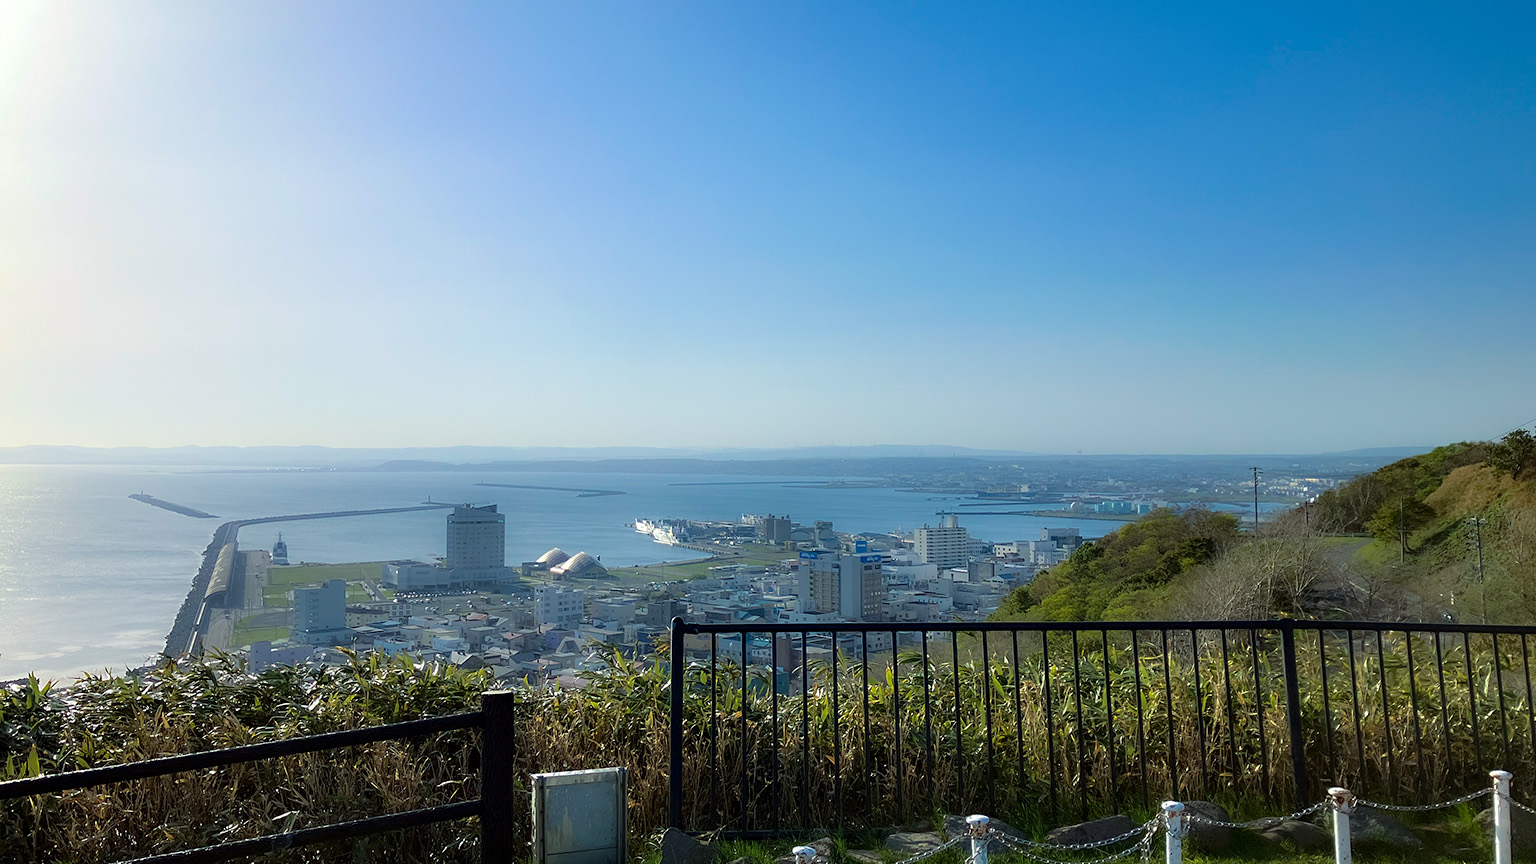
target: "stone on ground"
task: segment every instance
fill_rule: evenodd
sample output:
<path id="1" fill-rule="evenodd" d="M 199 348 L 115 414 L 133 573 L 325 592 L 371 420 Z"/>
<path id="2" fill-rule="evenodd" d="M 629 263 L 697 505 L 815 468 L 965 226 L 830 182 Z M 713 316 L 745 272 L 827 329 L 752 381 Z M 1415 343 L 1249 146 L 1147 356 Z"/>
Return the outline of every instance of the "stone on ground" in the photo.
<path id="1" fill-rule="evenodd" d="M 1186 840 L 1192 848 L 1205 852 L 1218 853 L 1226 851 L 1231 844 L 1231 831 L 1228 827 L 1193 822 L 1189 822 Z M 1231 816 L 1225 808 L 1213 802 L 1196 800 L 1182 802 L 1185 806 L 1185 815 L 1225 822 L 1231 821 Z"/>
<path id="2" fill-rule="evenodd" d="M 1138 826 L 1122 813 L 1106 818 L 1057 828 L 1046 834 L 1045 841 L 1059 845 L 1073 845 L 1104 841 L 1131 831 Z"/>
<path id="3" fill-rule="evenodd" d="M 937 832 L 896 832 L 887 837 L 884 844 L 885 848 L 904 857 L 908 857 L 930 851 L 943 844 L 944 840 Z"/>
<path id="4" fill-rule="evenodd" d="M 1271 824 L 1261 829 L 1258 836 L 1271 843 L 1289 846 L 1299 852 L 1325 852 L 1332 849 L 1332 838 L 1330 833 L 1312 823 L 1296 820 L 1276 820 Z"/>
<path id="5" fill-rule="evenodd" d="M 1414 850 L 1422 848 L 1424 842 L 1398 820 L 1387 813 L 1365 806 L 1358 806 L 1350 815 L 1350 835 L 1352 847 L 1373 847 L 1390 850 Z"/>
<path id="6" fill-rule="evenodd" d="M 1514 852 L 1526 852 L 1536 848 L 1536 815 L 1511 806 L 1511 842 Z M 1483 828 L 1486 836 L 1491 844 L 1493 837 L 1493 815 L 1491 807 L 1477 814 L 1476 819 Z"/>
<path id="7" fill-rule="evenodd" d="M 676 828 L 668 828 L 662 839 L 661 850 L 661 864 L 712 864 L 717 856 L 713 843 L 704 843 Z"/>

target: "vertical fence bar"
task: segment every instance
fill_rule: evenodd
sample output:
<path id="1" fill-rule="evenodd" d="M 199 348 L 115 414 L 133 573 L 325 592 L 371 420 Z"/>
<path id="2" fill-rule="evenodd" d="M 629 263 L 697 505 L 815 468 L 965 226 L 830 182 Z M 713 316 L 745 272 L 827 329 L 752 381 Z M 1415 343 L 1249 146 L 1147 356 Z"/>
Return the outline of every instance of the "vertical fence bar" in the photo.
<path id="1" fill-rule="evenodd" d="M 684 681 L 685 659 L 683 621 L 679 616 L 671 620 L 670 633 L 670 674 L 669 789 L 669 826 L 683 831 L 683 775 Z"/>
<path id="2" fill-rule="evenodd" d="M 1227 629 L 1223 627 L 1220 631 L 1221 652 L 1227 721 L 1231 775 L 1231 781 L 1235 786 L 1242 776 L 1239 765 L 1239 752 L 1235 724 L 1235 702 L 1231 676 L 1229 657 L 1229 646 Z"/>
<path id="3" fill-rule="evenodd" d="M 1474 669 L 1469 634 L 1463 631 L 1462 637 L 1465 663 L 1467 671 L 1467 686 L 1469 701 L 1469 710 L 1475 757 L 1475 769 L 1482 769 L 1484 765 L 1481 744 L 1475 685 L 1476 674 Z"/>
<path id="4" fill-rule="evenodd" d="M 781 828 L 780 783 L 781 761 L 780 756 L 781 742 L 779 730 L 778 645 L 778 632 L 769 632 L 770 646 L 770 662 L 768 670 L 770 682 L 772 744 L 771 796 L 772 829 L 777 830 Z"/>
<path id="5" fill-rule="evenodd" d="M 1416 667 L 1413 650 L 1414 634 L 1405 629 L 1404 634 L 1408 672 L 1412 723 L 1415 747 L 1417 785 L 1420 795 L 1421 803 L 1427 803 L 1429 799 L 1422 741 L 1421 725 L 1416 678 Z"/>
<path id="6" fill-rule="evenodd" d="M 1383 647 L 1384 635 L 1382 629 L 1377 629 L 1375 633 L 1378 664 L 1379 688 L 1382 707 L 1383 730 L 1385 739 L 1388 770 L 1388 785 L 1394 796 L 1398 791 L 1395 763 L 1395 746 L 1392 735 L 1391 710 L 1387 688 L 1387 669 L 1385 664 Z"/>
<path id="7" fill-rule="evenodd" d="M 1165 627 L 1161 632 L 1161 642 L 1165 691 L 1165 704 L 1167 727 L 1168 771 L 1171 795 L 1175 799 L 1180 798 L 1179 781 L 1174 726 L 1175 722 L 1174 711 L 1174 702 L 1171 685 L 1171 658 L 1168 641 L 1168 631 Z"/>
<path id="8" fill-rule="evenodd" d="M 1493 781 L 1494 791 L 1492 805 L 1494 836 L 1494 864 L 1512 864 L 1510 783 L 1512 775 L 1505 770 L 1496 770 L 1489 773 Z"/>
<path id="9" fill-rule="evenodd" d="M 1263 787 L 1266 795 L 1273 795 L 1273 789 L 1269 767 L 1265 711 L 1265 703 L 1258 647 L 1259 637 L 1256 627 L 1249 630 L 1250 648 L 1254 677 L 1255 714 L 1258 726 L 1258 736 Z"/>
<path id="10" fill-rule="evenodd" d="M 1526 701 L 1530 735 L 1528 741 L 1528 757 L 1536 753 L 1536 706 L 1532 706 L 1532 684 L 1530 672 L 1530 661 L 1527 640 L 1527 634 L 1521 632 L 1521 653 L 1527 700 Z M 1524 766 L 1530 768 L 1534 760 L 1528 758 Z"/>
<path id="11" fill-rule="evenodd" d="M 1293 777 L 1293 803 L 1299 808 L 1308 800 L 1310 784 L 1308 776 L 1306 752 L 1296 655 L 1294 621 L 1287 619 L 1280 624 L 1282 652 L 1282 660 L 1286 705 L 1289 746 Z"/>
<path id="12" fill-rule="evenodd" d="M 1513 764 L 1511 757 L 1511 749 L 1506 706 L 1506 701 L 1502 677 L 1502 661 L 1497 632 L 1491 634 L 1495 674 L 1495 685 L 1497 690 L 1502 742 L 1502 756 L 1503 764 L 1508 765 Z"/>
<path id="13" fill-rule="evenodd" d="M 1080 815 L 1086 819 L 1088 810 L 1087 805 L 1087 777 L 1086 750 L 1083 740 L 1085 736 L 1083 720 L 1080 656 L 1078 631 L 1074 628 L 1071 633 L 1073 668 L 1073 685 L 1076 715 L 1076 733 L 1073 738 L 1076 745 L 1078 766 L 1077 782 L 1079 795 L 1079 805 Z"/>
<path id="14" fill-rule="evenodd" d="M 902 713 L 901 696 L 901 675 L 899 651 L 899 631 L 891 630 L 890 635 L 891 639 L 892 683 L 892 708 L 894 743 L 894 788 L 897 818 L 904 821 L 906 817 L 903 792 L 904 782 L 904 764 L 902 754 L 902 743 L 901 720 Z"/>
<path id="15" fill-rule="evenodd" d="M 482 864 L 511 864 L 518 860 L 520 851 L 516 839 L 516 817 L 518 802 L 514 790 L 516 775 L 515 693 L 508 690 L 493 690 L 481 694 L 481 710 L 484 719 L 481 734 L 482 764 L 480 834 Z M 681 777 L 675 762 L 670 769 L 673 775 Z"/>
<path id="16" fill-rule="evenodd" d="M 1340 773 L 1340 767 L 1335 740 L 1334 724 L 1331 709 L 1331 690 L 1329 682 L 1329 667 L 1326 649 L 1326 629 L 1317 629 L 1321 687 L 1328 758 L 1328 779 L 1337 779 Z"/>
<path id="17" fill-rule="evenodd" d="M 864 779 L 865 805 L 866 818 L 872 821 L 873 815 L 873 782 L 874 766 L 872 760 L 872 741 L 870 717 L 870 690 L 871 686 L 869 664 L 869 630 L 864 630 L 860 632 L 861 642 L 862 671 L 861 675 L 862 689 L 863 728 L 864 736 L 862 760 Z"/>
<path id="18" fill-rule="evenodd" d="M 837 632 L 830 632 L 832 648 L 831 683 L 833 738 L 833 749 L 834 757 L 833 766 L 834 788 L 834 825 L 841 828 L 843 820 L 843 806 L 841 760 L 841 744 L 839 698 L 840 685 L 838 673 L 838 664 L 840 649 L 837 638 Z"/>
<path id="19" fill-rule="evenodd" d="M 1051 663 L 1048 651 L 1048 631 L 1040 630 L 1045 712 L 1045 722 L 1047 733 L 1047 747 L 1049 778 L 1049 791 L 1052 822 L 1059 820 L 1057 754 L 1054 735 L 1055 719 L 1053 701 L 1053 686 L 1051 678 Z"/>
<path id="20" fill-rule="evenodd" d="M 748 805 L 750 786 L 750 763 L 754 750 L 749 741 L 748 711 L 749 705 L 749 691 L 748 672 L 749 668 L 748 635 L 746 631 L 741 631 L 741 739 L 740 802 L 740 824 L 744 828 L 748 827 Z"/>
<path id="21" fill-rule="evenodd" d="M 1022 713 L 1022 669 L 1020 662 L 1018 630 L 1011 631 L 1013 666 L 1013 690 L 1015 714 L 1016 748 L 1017 770 L 1014 788 L 1020 791 L 1021 798 L 1024 793 L 1023 786 L 1026 775 L 1026 766 L 1023 733 L 1024 719 Z"/>
<path id="22" fill-rule="evenodd" d="M 960 665 L 958 655 L 958 642 L 961 635 L 957 630 L 951 633 L 954 706 L 954 731 L 957 781 L 956 790 L 957 803 L 963 803 L 965 799 L 965 789 L 964 778 L 965 764 L 962 734 Z"/>
<path id="23" fill-rule="evenodd" d="M 1138 758 L 1142 791 L 1143 809 L 1149 809 L 1150 802 L 1149 782 L 1146 755 L 1145 715 L 1140 664 L 1139 641 L 1139 631 L 1133 628 L 1130 632 L 1131 642 L 1131 657 L 1136 698 L 1137 736 Z"/>
<path id="24" fill-rule="evenodd" d="M 982 686 L 984 710 L 984 730 L 986 735 L 987 769 L 988 782 L 987 789 L 988 809 L 992 812 L 997 812 L 995 790 L 997 785 L 995 767 L 996 763 L 992 715 L 990 657 L 987 630 L 981 630 L 982 656 Z"/>
<path id="25" fill-rule="evenodd" d="M 1198 631 L 1192 628 L 1190 632 L 1192 649 L 1192 660 L 1195 694 L 1195 709 L 1194 713 L 1200 762 L 1200 788 L 1203 792 L 1208 786 L 1210 774 L 1208 760 L 1206 728 L 1206 713 L 1203 702 L 1203 691 L 1200 668 L 1200 643 Z"/>
<path id="26" fill-rule="evenodd" d="M 1115 722 L 1112 695 L 1112 687 L 1113 673 L 1111 668 L 1108 630 L 1103 628 L 1100 632 L 1102 643 L 1102 655 L 1104 663 L 1104 704 L 1106 715 L 1106 748 L 1108 756 L 1109 779 L 1112 808 L 1119 812 L 1117 751 L 1115 735 Z"/>
<path id="27" fill-rule="evenodd" d="M 1445 753 L 1444 773 L 1448 778 L 1453 764 L 1451 734 L 1448 717 L 1448 701 L 1443 658 L 1442 639 L 1442 634 L 1434 633 L 1436 667 L 1438 682 L 1440 702 L 1440 715 Z"/>
<path id="28" fill-rule="evenodd" d="M 718 634 L 710 632 L 710 667 L 709 671 L 710 691 L 710 755 L 711 817 L 717 824 L 721 819 L 719 755 L 718 740 L 718 688 L 717 684 L 718 662 Z"/>
<path id="29" fill-rule="evenodd" d="M 933 806 L 936 788 L 934 780 L 935 764 L 935 753 L 931 711 L 932 701 L 930 678 L 930 663 L 928 645 L 928 630 L 923 630 L 920 635 L 922 652 L 924 735 L 926 767 L 926 776 L 929 780 L 928 805 Z"/>
<path id="30" fill-rule="evenodd" d="M 809 694 L 810 688 L 808 643 L 809 631 L 802 630 L 801 635 L 801 650 L 800 663 L 802 696 L 801 715 L 802 782 L 801 787 L 802 806 L 800 827 L 808 827 L 812 824 L 810 800 L 810 745 L 809 722 Z"/>
<path id="31" fill-rule="evenodd" d="M 1357 668 L 1354 646 L 1354 630 L 1345 629 L 1350 675 L 1350 687 L 1353 710 L 1353 722 L 1357 747 L 1357 779 L 1364 777 L 1366 764 L 1361 717 Z M 1336 779 L 1342 780 L 1342 776 Z"/>

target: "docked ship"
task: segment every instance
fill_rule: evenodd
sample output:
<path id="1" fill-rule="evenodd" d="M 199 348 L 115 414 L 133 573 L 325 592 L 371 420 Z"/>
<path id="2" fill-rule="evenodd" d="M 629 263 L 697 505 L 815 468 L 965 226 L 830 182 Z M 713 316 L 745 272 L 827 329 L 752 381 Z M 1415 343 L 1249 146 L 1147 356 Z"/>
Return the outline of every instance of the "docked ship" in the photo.
<path id="1" fill-rule="evenodd" d="M 684 541 L 680 540 L 671 526 L 662 525 L 655 527 L 652 533 L 653 539 L 657 542 L 669 545 L 680 545 Z"/>
<path id="2" fill-rule="evenodd" d="M 655 531 L 655 523 L 650 520 L 641 518 L 637 518 L 634 523 L 635 530 L 639 533 L 650 535 Z"/>
<path id="3" fill-rule="evenodd" d="M 271 552 L 271 563 L 275 565 L 289 565 L 287 545 L 283 539 L 280 531 Z"/>

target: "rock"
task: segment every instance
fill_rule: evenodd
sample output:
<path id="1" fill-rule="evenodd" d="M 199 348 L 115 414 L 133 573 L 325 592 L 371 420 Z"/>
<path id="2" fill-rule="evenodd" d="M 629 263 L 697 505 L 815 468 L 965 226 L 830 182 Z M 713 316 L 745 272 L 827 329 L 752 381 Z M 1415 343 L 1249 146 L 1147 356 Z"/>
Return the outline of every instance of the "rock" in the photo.
<path id="1" fill-rule="evenodd" d="M 1536 815 L 1511 806 L 1511 841 L 1514 852 L 1524 852 L 1536 849 Z M 1493 815 L 1491 808 L 1481 811 L 1475 818 L 1483 828 L 1486 836 L 1491 844 L 1493 837 Z"/>
<path id="2" fill-rule="evenodd" d="M 728 864 L 750 864 L 751 859 L 747 856 L 743 856 L 733 860 Z"/>
<path id="3" fill-rule="evenodd" d="M 900 832 L 891 834 L 884 842 L 885 848 L 905 858 L 932 850 L 943 844 L 944 840 L 938 833 L 930 832 Z"/>
<path id="4" fill-rule="evenodd" d="M 661 864 L 712 864 L 716 856 L 716 849 L 712 843 L 705 843 L 675 828 L 668 828 L 662 838 L 661 851 Z"/>
<path id="5" fill-rule="evenodd" d="M 1231 843 L 1231 829 L 1226 827 L 1195 822 L 1189 822 L 1186 840 L 1192 848 L 1205 852 L 1218 853 L 1226 851 Z M 1212 802 L 1196 800 L 1184 802 L 1186 816 L 1195 816 L 1211 820 L 1225 822 L 1231 821 L 1231 816 L 1225 808 Z"/>
<path id="6" fill-rule="evenodd" d="M 829 837 L 822 838 L 803 844 L 795 844 L 810 846 L 816 850 L 815 857 L 818 864 L 826 864 L 831 861 L 832 854 L 834 847 L 834 841 Z M 796 864 L 796 859 L 792 851 L 776 859 L 775 864 Z"/>
<path id="7" fill-rule="evenodd" d="M 1131 831 L 1137 827 L 1126 815 L 1116 815 L 1111 817 L 1058 828 L 1053 830 L 1046 835 L 1045 842 L 1061 845 L 1076 845 L 1084 843 L 1104 841 Z"/>
<path id="8" fill-rule="evenodd" d="M 1332 838 L 1330 833 L 1314 824 L 1298 820 L 1276 820 L 1259 831 L 1259 836 L 1269 843 L 1287 846 L 1298 852 L 1326 852 L 1332 849 Z"/>
<path id="9" fill-rule="evenodd" d="M 865 864 L 883 864 L 883 859 L 879 852 L 872 850 L 848 850 L 846 854 L 847 858 Z"/>
<path id="10" fill-rule="evenodd" d="M 1387 813 L 1365 806 L 1357 806 L 1350 816 L 1350 835 L 1352 847 L 1373 847 L 1390 850 L 1415 850 L 1423 847 L 1423 842 L 1410 830 L 1399 821 Z"/>

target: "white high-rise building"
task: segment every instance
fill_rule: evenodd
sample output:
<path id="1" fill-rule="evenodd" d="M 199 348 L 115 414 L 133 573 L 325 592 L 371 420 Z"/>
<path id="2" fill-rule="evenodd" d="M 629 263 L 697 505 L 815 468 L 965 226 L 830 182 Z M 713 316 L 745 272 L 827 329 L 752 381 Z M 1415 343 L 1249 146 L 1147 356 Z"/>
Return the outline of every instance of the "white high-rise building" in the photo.
<path id="1" fill-rule="evenodd" d="M 444 566 L 450 570 L 485 570 L 505 567 L 505 515 L 498 513 L 496 505 L 474 506 L 456 506 L 447 520 L 447 545 Z"/>
<path id="2" fill-rule="evenodd" d="M 535 586 L 535 621 L 540 626 L 550 625 L 566 629 L 575 629 L 581 625 L 584 614 L 584 603 L 585 591 L 562 584 L 551 583 Z"/>
<path id="3" fill-rule="evenodd" d="M 344 640 L 347 634 L 345 605 L 346 597 L 346 581 L 337 579 L 327 581 L 318 587 L 298 588 L 294 590 L 294 621 L 290 635 L 291 641 L 311 644 L 334 644 Z"/>
<path id="4" fill-rule="evenodd" d="M 915 550 L 923 563 L 934 564 L 941 569 L 965 565 L 970 555 L 971 541 L 967 530 L 959 525 L 957 516 L 947 514 L 939 527 L 924 526 L 915 530 Z"/>

